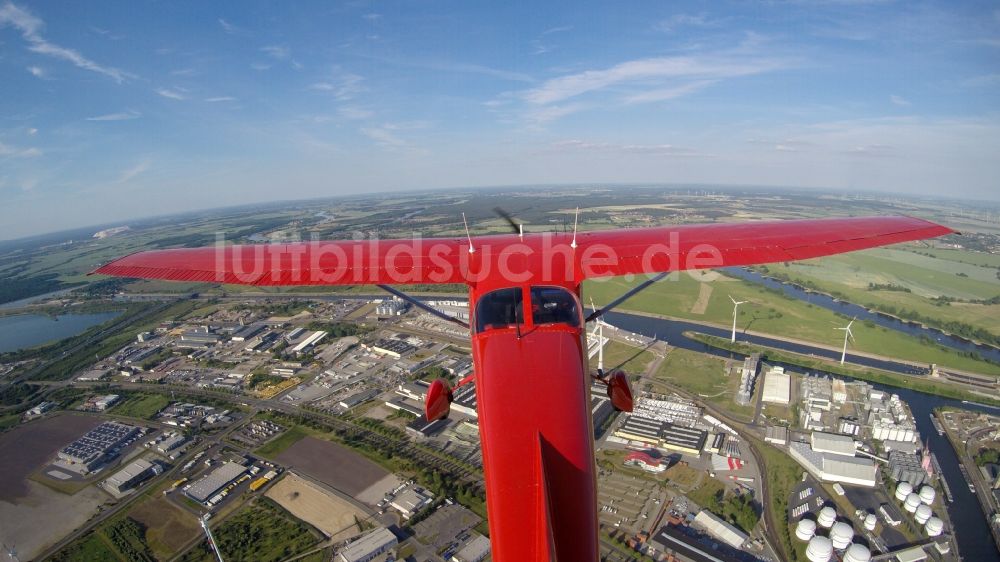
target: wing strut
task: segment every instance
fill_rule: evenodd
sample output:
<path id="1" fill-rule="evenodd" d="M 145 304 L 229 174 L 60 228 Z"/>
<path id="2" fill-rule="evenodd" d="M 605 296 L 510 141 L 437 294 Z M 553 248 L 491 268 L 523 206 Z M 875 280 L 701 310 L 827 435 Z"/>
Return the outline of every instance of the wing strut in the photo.
<path id="1" fill-rule="evenodd" d="M 585 322 L 590 322 L 602 316 L 609 311 L 621 304 L 628 299 L 655 283 L 660 281 L 666 277 L 671 272 L 661 272 L 626 292 L 610 303 L 604 306 L 600 309 L 593 312 L 587 317 Z"/>
<path id="2" fill-rule="evenodd" d="M 444 313 L 437 310 L 423 302 L 392 287 L 387 285 L 379 284 L 378 287 L 383 290 L 406 301 L 415 306 L 431 314 L 447 321 L 455 323 L 467 329 L 470 327 L 469 324 L 457 318 Z"/>

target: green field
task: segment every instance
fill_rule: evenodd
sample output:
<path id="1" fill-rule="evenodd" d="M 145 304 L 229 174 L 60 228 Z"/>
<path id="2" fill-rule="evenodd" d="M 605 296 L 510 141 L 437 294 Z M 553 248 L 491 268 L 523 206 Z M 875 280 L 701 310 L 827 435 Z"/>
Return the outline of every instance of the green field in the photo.
<path id="1" fill-rule="evenodd" d="M 624 303 L 620 309 L 637 311 L 731 326 L 733 306 L 728 296 L 748 303 L 740 307 L 737 322 L 738 332 L 747 329 L 753 332 L 803 340 L 834 347 L 840 347 L 842 334 L 836 327 L 845 325 L 848 320 L 828 310 L 786 296 L 758 285 L 722 276 L 711 283 L 712 291 L 703 315 L 690 312 L 699 296 L 700 282 L 686 273 L 672 275 L 666 280 L 652 286 Z M 935 345 L 928 345 L 918 339 L 886 328 L 858 323 L 852 330 L 855 336 L 854 349 L 921 363 L 932 363 L 980 373 L 1000 374 L 1000 366 L 965 356 Z M 584 293 L 600 306 L 640 282 L 617 278 L 601 282 L 587 282 Z"/>
<path id="2" fill-rule="evenodd" d="M 95 532 L 91 532 L 60 550 L 50 559 L 54 562 L 106 562 L 110 560 L 119 560 L 123 559 L 111 547 L 106 540 Z"/>
<path id="3" fill-rule="evenodd" d="M 169 404 L 170 400 L 167 396 L 159 394 L 150 394 L 140 393 L 127 396 L 124 400 L 110 410 L 110 413 L 121 416 L 150 419 L 157 413 Z"/>
<path id="4" fill-rule="evenodd" d="M 631 345 L 616 341 L 610 341 L 604 347 L 604 367 L 605 371 L 621 369 L 630 375 L 638 375 L 644 373 L 654 357 L 653 353 Z M 596 370 L 598 359 L 596 353 L 590 362 L 592 368 Z"/>
<path id="5" fill-rule="evenodd" d="M 280 435 L 261 446 L 255 452 L 260 455 L 267 458 L 272 459 L 276 458 L 279 454 L 303 438 L 317 432 L 311 432 L 301 426 L 295 425 L 288 429 Z"/>
<path id="6" fill-rule="evenodd" d="M 804 560 L 804 545 L 799 546 L 793 543 L 791 536 L 792 532 L 791 523 L 785 525 L 789 497 L 794 486 L 800 480 L 803 470 L 797 463 L 781 451 L 752 437 L 748 438 L 760 454 L 767 471 L 768 497 L 764 500 L 769 504 L 765 507 L 777 523 L 779 527 L 776 531 L 783 541 L 781 546 L 790 562 L 796 562 Z"/>
<path id="7" fill-rule="evenodd" d="M 693 394 L 719 408 L 738 417 L 749 418 L 753 412 L 753 407 L 736 404 L 733 400 L 739 384 L 739 376 L 726 376 L 726 360 L 698 352 L 674 348 L 668 353 L 666 359 L 657 370 L 655 377 L 657 381 L 675 386 Z M 655 390 L 662 391 L 666 388 L 659 388 Z"/>
<path id="8" fill-rule="evenodd" d="M 230 561 L 276 562 L 306 551 L 316 545 L 320 539 L 319 533 L 300 521 L 268 498 L 258 497 L 212 529 L 223 559 Z M 186 562 L 211 562 L 215 560 L 206 540 L 180 558 Z"/>

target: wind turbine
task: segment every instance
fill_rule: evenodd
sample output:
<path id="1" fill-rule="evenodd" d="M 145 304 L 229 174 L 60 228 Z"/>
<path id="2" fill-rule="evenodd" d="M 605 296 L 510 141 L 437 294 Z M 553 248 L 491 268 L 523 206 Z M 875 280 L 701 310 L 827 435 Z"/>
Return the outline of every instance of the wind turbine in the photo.
<path id="1" fill-rule="evenodd" d="M 9 546 L 4 542 L 3 547 L 10 559 L 16 562 L 20 562 L 14 545 Z"/>
<path id="2" fill-rule="evenodd" d="M 728 295 L 730 299 L 734 304 L 733 319 L 731 339 L 731 343 L 735 343 L 736 339 L 736 332 L 737 310 L 739 305 L 746 303 L 750 301 L 737 301 L 730 295 Z"/>
<path id="3" fill-rule="evenodd" d="M 596 322 L 595 331 L 598 337 L 598 363 L 597 370 L 599 378 L 604 376 L 603 350 L 605 339 L 604 341 L 603 331 L 604 323 L 601 318 L 597 317 Z M 596 311 L 596 306 L 591 298 L 591 307 L 592 311 Z"/>
<path id="4" fill-rule="evenodd" d="M 839 330 L 844 330 L 845 334 L 842 355 L 840 362 L 841 366 L 845 363 L 847 345 L 849 339 L 853 341 L 853 334 L 851 331 L 851 326 L 856 319 L 856 317 L 850 321 L 846 327 L 839 327 L 834 329 Z"/>

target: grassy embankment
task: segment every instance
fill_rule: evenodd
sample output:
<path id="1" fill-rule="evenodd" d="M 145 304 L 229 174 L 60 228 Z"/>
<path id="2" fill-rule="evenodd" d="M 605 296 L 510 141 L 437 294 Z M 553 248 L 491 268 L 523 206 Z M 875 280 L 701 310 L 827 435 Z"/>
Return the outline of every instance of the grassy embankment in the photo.
<path id="1" fill-rule="evenodd" d="M 673 275 L 663 282 L 656 284 L 625 302 L 620 308 L 624 311 L 630 310 L 727 326 L 731 325 L 733 307 L 729 297 L 749 302 L 738 309 L 737 329 L 813 342 L 832 347 L 839 347 L 842 335 L 833 328 L 847 324 L 845 318 L 826 309 L 787 296 L 759 285 L 719 275 L 711 284 L 712 290 L 703 313 L 691 313 L 699 297 L 700 283 L 687 273 Z M 874 324 L 856 323 L 852 330 L 855 336 L 855 346 L 857 350 L 920 363 L 931 363 L 979 373 L 1000 375 L 1000 365 L 977 359 Z M 585 292 L 599 304 L 608 302 L 641 281 L 635 280 L 629 282 L 622 278 L 614 278 L 601 282 L 588 282 Z"/>

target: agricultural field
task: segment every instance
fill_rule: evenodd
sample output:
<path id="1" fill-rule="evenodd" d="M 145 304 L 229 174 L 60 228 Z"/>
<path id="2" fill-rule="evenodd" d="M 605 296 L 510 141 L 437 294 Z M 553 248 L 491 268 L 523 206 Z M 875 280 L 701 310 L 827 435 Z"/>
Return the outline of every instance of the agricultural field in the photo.
<path id="1" fill-rule="evenodd" d="M 386 470 L 363 456 L 341 445 L 314 437 L 309 436 L 297 441 L 276 457 L 281 464 L 295 469 L 347 495 L 354 497 L 376 483 L 389 474 Z"/>
<path id="2" fill-rule="evenodd" d="M 316 528 L 329 538 L 340 541 L 355 537 L 364 531 L 357 522 L 366 520 L 369 516 L 361 509 L 300 476 L 290 472 L 285 477 L 268 489 L 266 496 L 276 502 L 291 514 Z"/>
<path id="3" fill-rule="evenodd" d="M 199 536 L 202 532 L 195 515 L 184 510 L 157 492 L 134 507 L 128 513 L 128 517 L 141 524 L 144 530 L 143 539 L 156 558 L 160 560 L 166 560 L 179 551 L 192 540 Z"/>
<path id="4" fill-rule="evenodd" d="M 321 541 L 321 534 L 300 521 L 269 499 L 259 497 L 214 527 L 212 531 L 224 560 L 230 561 L 277 562 L 307 551 Z M 215 558 L 205 540 L 179 559 L 184 562 L 213 562 Z"/>

